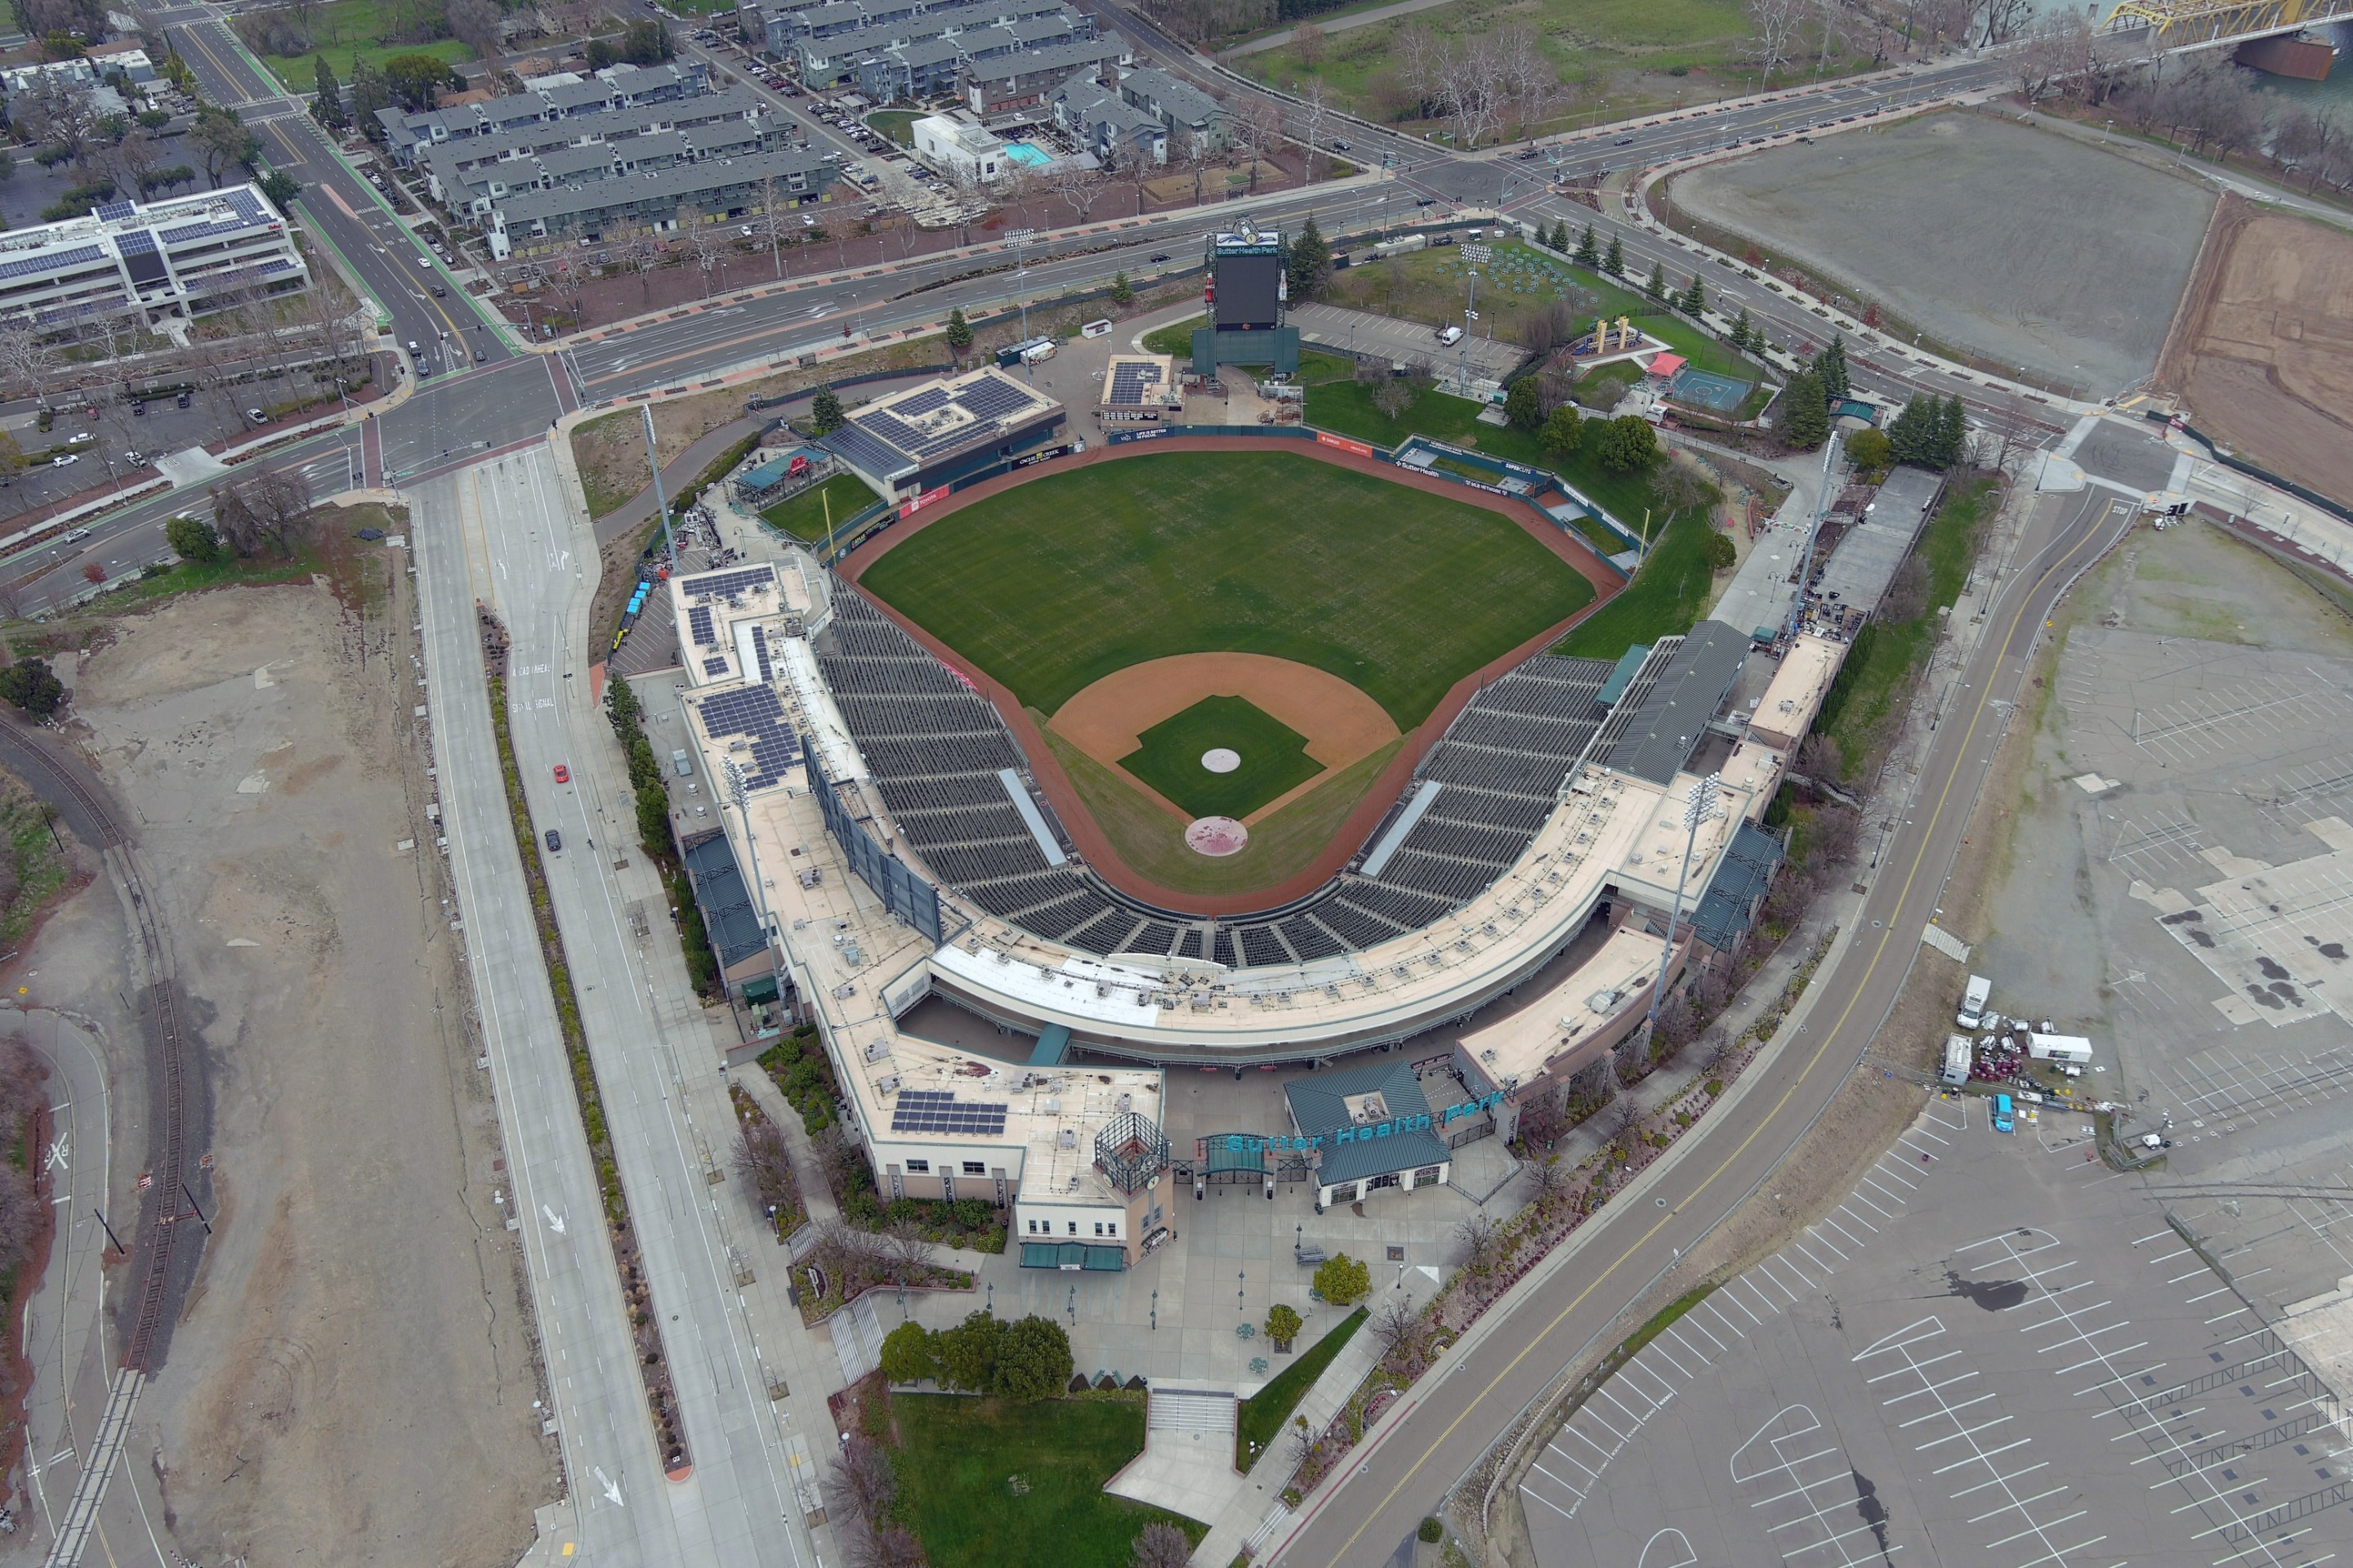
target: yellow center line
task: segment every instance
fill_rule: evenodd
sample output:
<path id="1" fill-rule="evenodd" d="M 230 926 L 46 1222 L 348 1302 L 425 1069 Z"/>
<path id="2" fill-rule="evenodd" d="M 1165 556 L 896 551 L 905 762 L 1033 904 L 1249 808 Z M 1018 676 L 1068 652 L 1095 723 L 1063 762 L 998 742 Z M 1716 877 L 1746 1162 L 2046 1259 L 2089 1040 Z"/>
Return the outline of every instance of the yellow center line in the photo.
<path id="1" fill-rule="evenodd" d="M 1374 1520 L 1388 1508 L 1437 1451 L 1559 1325 L 1680 1213 L 1678 1204 L 1643 1232 L 1528 1341 L 1415 1459 L 1348 1537 L 1330 1563 L 1336 1568 Z M 1776 1120 L 1822 1060 L 1834 1038 L 1843 1030 L 1885 953 L 1895 930 L 1890 921 L 1837 1020 L 1824 1034 L 1805 1065 L 1763 1118 L 1693 1191 L 1684 1202 L 1696 1202 Z M 1962 770 L 1957 758 L 1897 895 L 1896 911 L 1905 904 Z M 2074 552 L 2071 550 L 2038 577 L 2015 612 L 2002 641 L 2005 649 L 2025 617 L 2034 597 Z M 1989 680 L 1972 714 L 1959 749 L 1966 754 L 1990 701 L 1992 682 Z M 1998 650 L 1993 664 L 1997 670 L 2002 654 Z"/>

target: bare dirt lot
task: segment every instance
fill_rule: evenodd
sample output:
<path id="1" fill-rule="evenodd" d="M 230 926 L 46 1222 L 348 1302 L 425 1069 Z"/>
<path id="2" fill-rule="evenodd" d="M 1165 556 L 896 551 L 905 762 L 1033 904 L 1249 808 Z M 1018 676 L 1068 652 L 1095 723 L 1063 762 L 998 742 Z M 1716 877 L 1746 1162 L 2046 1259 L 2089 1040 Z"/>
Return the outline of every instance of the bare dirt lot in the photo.
<path id="1" fill-rule="evenodd" d="M 162 1496 L 155 1525 L 190 1560 L 508 1565 L 532 1540 L 532 1510 L 554 1492 L 554 1466 L 539 1433 L 536 1353 L 494 1190 L 501 1186 L 494 1107 L 466 1037 L 410 712 L 417 696 L 400 556 L 364 562 L 363 610 L 320 586 L 244 588 L 188 597 L 122 621 L 79 667 L 76 707 L 87 748 L 134 819 L 206 1059 L 214 1107 L 214 1238 L 128 1448 L 141 1491 Z M 125 1053 L 143 1049 L 135 1027 L 112 1038 Z M 142 1130 L 117 1128 L 121 1148 L 144 1148 Z M 137 1058 L 112 1065 L 117 1077 L 140 1080 Z"/>
<path id="2" fill-rule="evenodd" d="M 2103 396 L 2151 371 L 2194 264 L 2215 198 L 2201 187 L 2059 135 L 1975 114 L 1947 113 L 1771 150 L 1684 175 L 1672 184 L 1674 201 L 1701 219 L 1756 238 L 1811 270 L 1888 307 L 1934 337 Z"/>
<path id="3" fill-rule="evenodd" d="M 2188 402 L 2198 428 L 2229 444 L 2248 460 L 2341 501 L 2353 501 L 2353 237 L 2324 224 L 2263 212 L 2234 197 L 2227 198 L 2158 379 Z"/>

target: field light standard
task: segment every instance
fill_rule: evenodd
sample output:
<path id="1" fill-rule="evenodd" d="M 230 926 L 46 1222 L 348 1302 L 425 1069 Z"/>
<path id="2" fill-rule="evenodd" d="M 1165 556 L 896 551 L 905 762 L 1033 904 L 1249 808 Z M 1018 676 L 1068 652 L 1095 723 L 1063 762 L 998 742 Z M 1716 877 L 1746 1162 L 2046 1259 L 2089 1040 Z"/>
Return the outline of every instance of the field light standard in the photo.
<path id="1" fill-rule="evenodd" d="M 1488 263 L 1493 254 L 1491 247 L 1481 244 L 1466 244 L 1460 249 L 1466 262 L 1469 292 L 1465 313 L 1466 323 L 1461 347 L 1458 371 L 1460 389 L 1463 397 L 1468 395 L 1467 356 L 1471 327 L 1480 320 L 1475 306 L 1477 267 Z"/>
<path id="2" fill-rule="evenodd" d="M 734 806 L 743 823 L 746 850 L 751 861 L 754 894 L 758 903 L 765 941 L 774 926 L 760 875 L 756 848 L 756 836 L 748 814 L 748 784 L 742 767 L 733 758 L 723 758 L 722 761 L 723 775 L 729 800 Z"/>
<path id="3" fill-rule="evenodd" d="M 1684 886 L 1695 844 L 1696 831 L 1704 823 L 1723 816 L 1720 796 L 1720 774 L 1712 774 L 1696 781 L 1685 804 L 1683 819 L 1687 832 L 1686 849 L 1678 878 L 1665 944 L 1650 1003 L 1646 1038 L 1655 1033 L 1667 966 L 1672 956 L 1675 927 L 1679 923 Z"/>
<path id="4" fill-rule="evenodd" d="M 670 529 L 670 519 L 662 491 L 655 429 L 649 403 L 641 407 L 658 513 L 661 520 L 665 553 L 670 575 L 674 577 L 677 573 L 676 550 Z"/>

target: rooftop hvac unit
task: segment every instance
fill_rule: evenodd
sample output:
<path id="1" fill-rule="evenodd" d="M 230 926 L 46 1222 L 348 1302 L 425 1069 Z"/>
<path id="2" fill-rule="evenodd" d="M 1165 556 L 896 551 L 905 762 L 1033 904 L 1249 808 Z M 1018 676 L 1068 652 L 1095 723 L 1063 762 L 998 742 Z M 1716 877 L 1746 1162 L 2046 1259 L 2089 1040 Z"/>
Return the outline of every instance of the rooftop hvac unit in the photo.
<path id="1" fill-rule="evenodd" d="M 895 1074 L 887 1075 L 879 1081 L 876 1086 L 879 1092 L 886 1094 L 895 1092 L 900 1088 L 902 1081 L 901 1076 Z"/>
<path id="2" fill-rule="evenodd" d="M 1065 1128 L 1060 1130 L 1058 1141 L 1060 1149 L 1067 1150 L 1075 1150 L 1077 1136 L 1075 1128 Z"/>
<path id="3" fill-rule="evenodd" d="M 878 1039 L 869 1043 L 865 1050 L 865 1059 L 869 1062 L 880 1061 L 891 1054 L 888 1041 Z"/>
<path id="4" fill-rule="evenodd" d="M 1122 1092 L 1118 1097 L 1118 1109 L 1122 1112 L 1132 1111 L 1134 1096 L 1131 1092 Z"/>
<path id="5" fill-rule="evenodd" d="M 1043 1103 L 1043 1109 L 1046 1114 L 1054 1115 L 1059 1115 L 1061 1109 L 1061 1101 L 1058 1098 L 1047 1098 Z"/>

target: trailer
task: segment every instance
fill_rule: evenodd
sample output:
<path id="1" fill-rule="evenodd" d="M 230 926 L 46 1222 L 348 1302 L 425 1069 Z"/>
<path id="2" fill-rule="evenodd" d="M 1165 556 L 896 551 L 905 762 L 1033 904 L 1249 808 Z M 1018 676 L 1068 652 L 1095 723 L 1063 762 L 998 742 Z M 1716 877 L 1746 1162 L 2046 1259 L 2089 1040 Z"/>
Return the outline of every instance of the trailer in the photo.
<path id="1" fill-rule="evenodd" d="M 2078 1065 L 2089 1065 L 2092 1054 L 2092 1043 L 2085 1037 L 2029 1033 L 2029 1054 L 2031 1059 Z"/>
<path id="2" fill-rule="evenodd" d="M 1971 1039 L 1967 1034 L 1950 1033 L 1946 1044 L 1940 1077 L 1947 1086 L 1961 1086 L 1968 1083 L 1973 1063 L 1973 1050 Z"/>
<path id="3" fill-rule="evenodd" d="M 1971 975 L 1968 978 L 1964 997 L 1956 1021 L 1960 1028 L 1972 1031 L 1978 1030 L 1986 1013 L 1990 993 L 1990 980 L 1985 977 Z"/>

